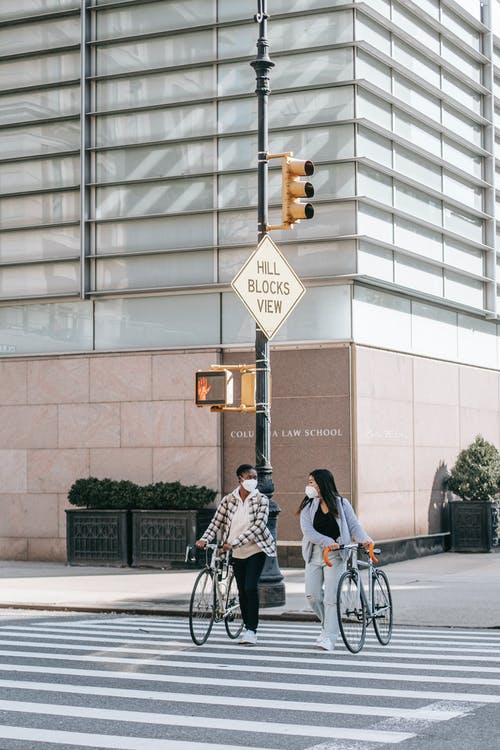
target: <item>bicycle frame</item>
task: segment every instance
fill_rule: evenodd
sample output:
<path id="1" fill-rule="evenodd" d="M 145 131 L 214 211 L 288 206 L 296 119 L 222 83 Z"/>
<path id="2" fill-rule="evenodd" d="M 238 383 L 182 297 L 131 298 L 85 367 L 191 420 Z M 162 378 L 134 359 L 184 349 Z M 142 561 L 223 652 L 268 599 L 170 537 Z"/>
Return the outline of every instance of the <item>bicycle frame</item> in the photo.
<path id="1" fill-rule="evenodd" d="M 205 549 L 205 564 L 196 579 L 191 597 L 189 616 L 191 636 L 196 645 L 202 645 L 209 636 L 213 623 L 223 621 L 228 637 L 235 639 L 239 634 L 243 627 L 236 588 L 234 574 L 232 569 L 230 551 L 222 554 L 218 544 L 206 544 Z M 193 561 L 197 558 L 192 556 L 191 547 L 186 549 L 186 561 Z"/>
<path id="2" fill-rule="evenodd" d="M 364 547 L 357 544 L 350 544 L 348 545 L 340 545 L 338 549 L 351 551 L 346 564 L 346 569 L 359 571 L 360 568 L 368 570 L 368 597 L 367 595 L 362 577 L 359 574 L 360 590 L 360 597 L 362 598 L 367 609 L 368 623 L 372 621 L 376 615 L 374 611 L 374 583 L 377 576 L 377 570 L 375 566 L 379 559 L 375 557 L 375 553 L 380 553 L 379 549 L 374 550 L 374 545 L 370 544 L 368 548 L 368 553 L 369 557 L 368 561 L 359 560 L 357 552 Z M 324 550 L 324 559 L 327 566 L 331 568 L 332 564 L 329 560 L 328 554 L 331 550 L 329 547 Z"/>
<path id="3" fill-rule="evenodd" d="M 340 631 L 345 644 L 350 651 L 356 653 L 363 647 L 367 625 L 373 624 L 376 636 L 381 645 L 388 645 L 391 637 L 393 620 L 392 601 L 389 582 L 385 573 L 376 567 L 377 559 L 374 552 L 380 553 L 371 542 L 367 550 L 360 544 L 341 545 L 340 549 L 350 550 L 346 568 L 339 580 L 337 595 L 337 608 Z M 340 547 L 334 546 L 324 549 L 324 559 L 328 567 L 332 565 L 328 556 L 330 551 Z M 369 555 L 368 561 L 358 560 L 358 553 L 361 549 Z M 362 570 L 366 570 L 368 575 L 367 590 L 363 581 Z"/>

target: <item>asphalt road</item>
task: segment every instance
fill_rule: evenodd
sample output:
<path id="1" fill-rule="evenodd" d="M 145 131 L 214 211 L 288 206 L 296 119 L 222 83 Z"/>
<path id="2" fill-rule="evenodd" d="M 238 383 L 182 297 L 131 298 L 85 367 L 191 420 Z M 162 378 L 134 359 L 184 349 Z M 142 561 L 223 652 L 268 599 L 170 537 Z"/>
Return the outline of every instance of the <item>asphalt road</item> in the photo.
<path id="1" fill-rule="evenodd" d="M 3 610 L 0 615 L 0 750 L 81 750 L 89 748 L 128 750 L 380 750 L 397 747 L 401 750 L 471 750 L 500 747 L 500 630 L 397 627 L 389 647 L 381 647 L 371 635 L 361 654 L 352 655 L 340 643 L 334 653 L 320 652 L 312 646 L 319 627 L 311 623 L 262 622 L 257 647 L 246 648 L 228 640 L 223 629 L 217 625 L 205 647 L 195 647 L 190 640 L 187 621 L 183 618 L 119 615 L 84 615 Z"/>

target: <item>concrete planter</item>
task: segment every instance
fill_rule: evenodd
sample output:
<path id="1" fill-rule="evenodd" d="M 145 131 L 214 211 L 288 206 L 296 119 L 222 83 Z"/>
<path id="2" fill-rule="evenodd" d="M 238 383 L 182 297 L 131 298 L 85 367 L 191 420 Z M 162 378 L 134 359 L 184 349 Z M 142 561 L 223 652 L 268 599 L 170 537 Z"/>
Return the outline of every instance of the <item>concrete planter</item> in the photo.
<path id="1" fill-rule="evenodd" d="M 152 567 L 165 567 L 184 564 L 186 547 L 194 544 L 195 540 L 205 531 L 214 513 L 214 509 L 201 509 L 199 510 L 132 510 L 132 548 L 131 565 L 135 567 L 143 566 Z"/>
<path id="2" fill-rule="evenodd" d="M 491 552 L 493 547 L 493 520 L 492 503 L 488 501 L 457 500 L 449 503 L 450 512 L 451 552 Z"/>
<path id="3" fill-rule="evenodd" d="M 123 510 L 67 509 L 66 514 L 67 548 L 67 560 L 70 565 L 95 565 L 126 566 L 130 565 L 130 511 Z"/>

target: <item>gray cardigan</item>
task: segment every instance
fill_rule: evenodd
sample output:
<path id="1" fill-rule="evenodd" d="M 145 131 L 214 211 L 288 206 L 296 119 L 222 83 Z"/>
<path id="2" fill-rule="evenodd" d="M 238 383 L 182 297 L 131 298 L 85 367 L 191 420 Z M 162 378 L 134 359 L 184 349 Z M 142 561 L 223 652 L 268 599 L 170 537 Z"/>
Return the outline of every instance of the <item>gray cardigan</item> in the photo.
<path id="1" fill-rule="evenodd" d="M 314 529 L 313 521 L 320 502 L 320 498 L 314 498 L 309 504 L 302 509 L 300 516 L 300 524 L 303 535 L 302 544 L 302 554 L 306 563 L 310 561 L 313 551 L 313 545 L 318 545 L 324 548 L 335 542 L 342 545 L 350 544 L 353 539 L 358 542 L 372 541 L 358 520 L 351 505 L 347 499 L 341 498 L 337 499 L 338 517 L 337 521 L 340 529 L 340 537 L 335 540 L 320 533 Z M 342 557 L 347 558 L 349 552 L 343 552 Z"/>

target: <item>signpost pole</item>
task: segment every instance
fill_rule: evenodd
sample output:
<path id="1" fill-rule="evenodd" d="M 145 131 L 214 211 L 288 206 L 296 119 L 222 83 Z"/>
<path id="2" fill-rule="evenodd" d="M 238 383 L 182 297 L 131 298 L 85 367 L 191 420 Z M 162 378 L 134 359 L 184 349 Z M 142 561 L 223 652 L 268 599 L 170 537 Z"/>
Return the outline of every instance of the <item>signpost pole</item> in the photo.
<path id="1" fill-rule="evenodd" d="M 274 487 L 272 476 L 271 456 L 270 369 L 269 340 L 266 334 L 257 323 L 255 342 L 256 370 L 256 436 L 255 440 L 256 466 L 259 482 L 259 489 L 270 498 L 269 528 L 275 539 L 277 519 L 280 508 L 272 498 Z M 270 93 L 269 74 L 274 64 L 269 57 L 269 44 L 267 38 L 267 0 L 257 0 L 257 12 L 255 19 L 259 26 L 259 37 L 257 43 L 257 57 L 251 64 L 256 74 L 256 93 L 258 101 L 258 231 L 258 242 L 264 238 L 268 221 L 268 193 L 267 189 L 268 175 L 268 97 Z M 277 558 L 267 558 L 261 578 L 260 595 L 262 606 L 283 606 L 285 602 L 285 589 Z"/>

